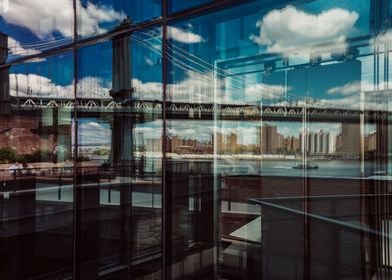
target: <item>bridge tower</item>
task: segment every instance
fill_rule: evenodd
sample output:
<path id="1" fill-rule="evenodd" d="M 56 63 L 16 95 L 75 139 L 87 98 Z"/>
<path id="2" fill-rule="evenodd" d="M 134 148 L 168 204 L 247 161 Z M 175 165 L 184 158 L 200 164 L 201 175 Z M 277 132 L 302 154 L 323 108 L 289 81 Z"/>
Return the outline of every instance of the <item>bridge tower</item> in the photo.
<path id="1" fill-rule="evenodd" d="M 7 67 L 3 67 L 5 68 L 0 68 L 0 114 L 7 115 L 11 114 L 10 103 L 10 97 L 9 74 L 9 68 Z M 5 34 L 0 32 L 0 66 L 5 64 L 7 62 L 8 54 L 8 36 Z"/>
<path id="2" fill-rule="evenodd" d="M 124 34 L 114 35 L 112 42 L 113 53 L 112 62 L 112 89 L 109 94 L 113 97 L 114 101 L 121 103 L 122 109 L 118 112 L 114 112 L 111 125 L 112 129 L 112 143 L 110 161 L 113 166 L 119 166 L 131 164 L 133 160 L 133 139 L 132 134 L 133 126 L 133 122 L 130 116 L 132 108 L 132 87 L 131 56 L 130 35 L 128 33 Z M 117 29 L 113 31 L 116 34 L 128 28 L 131 23 L 129 19 L 126 19 Z"/>

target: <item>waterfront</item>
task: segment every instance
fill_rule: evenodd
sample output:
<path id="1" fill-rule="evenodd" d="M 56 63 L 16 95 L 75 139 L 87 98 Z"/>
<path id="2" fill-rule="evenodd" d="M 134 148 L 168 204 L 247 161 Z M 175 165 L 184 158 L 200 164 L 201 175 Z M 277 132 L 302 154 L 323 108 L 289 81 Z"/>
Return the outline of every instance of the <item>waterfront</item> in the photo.
<path id="1" fill-rule="evenodd" d="M 301 177 L 305 176 L 305 170 L 292 168 L 298 163 L 302 163 L 301 159 L 296 160 L 292 159 L 248 159 L 231 157 L 223 159 L 221 158 L 215 161 L 215 174 L 220 175 L 250 175 L 273 176 Z M 318 160 L 314 159 L 307 162 L 311 164 L 317 165 L 319 169 L 310 169 L 306 170 L 306 176 L 311 177 L 354 178 L 369 177 L 375 175 L 376 171 L 380 175 L 389 174 L 391 173 L 386 165 L 382 165 L 372 160 L 366 160 L 362 163 L 358 160 Z M 146 172 L 160 174 L 161 172 L 161 158 L 149 158 L 147 157 L 144 164 Z M 204 162 L 207 165 L 214 166 L 214 159 L 209 158 L 185 159 L 178 159 L 172 161 L 174 162 L 191 164 Z"/>
<path id="2" fill-rule="evenodd" d="M 262 160 L 258 161 L 252 160 L 218 160 L 217 164 L 218 172 L 224 174 L 243 174 L 267 176 L 280 176 L 301 177 L 305 176 L 305 170 L 301 169 L 296 169 L 292 168 L 300 161 L 270 160 Z M 372 176 L 377 171 L 386 171 L 386 167 L 377 167 L 373 161 L 365 161 L 363 166 L 364 168 L 363 176 L 361 170 L 361 162 L 354 160 L 333 160 L 329 161 L 323 160 L 325 161 L 311 161 L 312 164 L 318 165 L 318 169 L 310 169 L 306 170 L 306 176 L 311 177 L 322 177 L 345 178 L 355 178 Z"/>

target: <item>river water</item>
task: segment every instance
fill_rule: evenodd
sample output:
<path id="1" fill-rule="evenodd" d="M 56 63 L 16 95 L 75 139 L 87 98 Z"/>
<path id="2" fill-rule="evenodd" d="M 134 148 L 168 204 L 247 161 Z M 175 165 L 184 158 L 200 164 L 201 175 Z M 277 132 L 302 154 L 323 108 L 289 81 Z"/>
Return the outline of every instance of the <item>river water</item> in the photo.
<path id="1" fill-rule="evenodd" d="M 279 160 L 232 159 L 218 159 L 215 163 L 215 170 L 216 174 L 225 175 L 249 175 L 272 176 L 279 176 L 302 177 L 306 175 L 303 169 L 293 169 L 294 165 L 302 163 L 300 161 L 279 159 Z M 306 176 L 311 177 L 355 178 L 369 177 L 380 171 L 391 174 L 391 167 L 377 165 L 374 161 L 366 160 L 361 166 L 361 161 L 357 160 L 314 160 L 309 163 L 318 166 L 318 169 L 308 169 Z M 161 160 L 147 158 L 145 161 L 145 171 L 159 175 L 161 172 Z M 192 162 L 201 162 L 206 163 L 207 168 L 212 169 L 208 172 L 213 173 L 214 160 L 210 159 L 183 159 L 174 161 L 191 164 L 192 166 Z"/>
<path id="2" fill-rule="evenodd" d="M 305 175 L 303 169 L 294 169 L 293 167 L 299 162 L 291 160 L 286 161 L 282 160 L 265 160 L 261 161 L 249 160 L 218 160 L 216 165 L 218 173 L 229 175 L 230 174 L 243 174 L 267 176 L 284 176 L 301 177 Z M 362 167 L 361 162 L 357 160 L 322 160 L 320 161 L 312 161 L 311 165 L 317 165 L 319 169 L 307 169 L 307 177 L 323 177 L 346 178 L 368 177 L 373 175 L 377 171 L 389 172 L 387 166 L 378 166 L 372 161 L 365 161 Z"/>

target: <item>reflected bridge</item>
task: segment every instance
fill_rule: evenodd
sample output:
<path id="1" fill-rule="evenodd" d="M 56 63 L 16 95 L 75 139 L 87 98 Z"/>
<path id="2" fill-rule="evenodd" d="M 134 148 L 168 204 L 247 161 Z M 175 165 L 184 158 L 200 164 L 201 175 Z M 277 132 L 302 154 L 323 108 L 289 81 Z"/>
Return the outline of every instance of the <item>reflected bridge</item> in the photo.
<path id="1" fill-rule="evenodd" d="M 68 109 L 73 112 L 76 108 L 79 117 L 101 117 L 106 114 L 107 115 L 119 113 L 119 114 L 131 117 L 135 117 L 138 123 L 149 122 L 161 118 L 163 107 L 165 110 L 169 119 L 174 120 L 196 120 L 241 121 L 278 121 L 301 122 L 305 120 L 311 122 L 335 122 L 358 123 L 362 120 L 368 123 L 373 123 L 381 121 L 387 121 L 392 119 L 392 110 L 386 109 L 360 109 L 340 108 L 329 106 L 301 106 L 297 104 L 274 104 L 262 106 L 258 105 L 240 104 L 196 103 L 175 102 L 169 101 L 164 102 L 160 100 L 134 100 L 127 103 L 117 102 L 110 98 L 106 99 L 79 99 L 75 102 L 69 99 L 61 99 L 30 97 L 12 97 L 11 102 L 11 110 L 13 114 L 24 114 L 46 109 Z M 151 116 L 150 118 L 140 117 L 136 116 Z"/>

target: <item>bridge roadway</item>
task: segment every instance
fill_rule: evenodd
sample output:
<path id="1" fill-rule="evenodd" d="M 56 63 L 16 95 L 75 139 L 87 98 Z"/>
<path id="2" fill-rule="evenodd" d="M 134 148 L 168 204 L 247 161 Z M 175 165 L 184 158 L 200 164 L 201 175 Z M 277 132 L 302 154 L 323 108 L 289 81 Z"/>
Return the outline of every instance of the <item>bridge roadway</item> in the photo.
<path id="1" fill-rule="evenodd" d="M 254 121 L 288 121 L 301 122 L 305 119 L 310 122 L 336 122 L 359 123 L 362 117 L 365 123 L 374 123 L 392 120 L 392 109 L 386 110 L 358 110 L 346 108 L 340 108 L 309 106 L 305 110 L 304 106 L 292 105 L 267 105 L 265 106 L 242 104 L 189 103 L 167 101 L 165 105 L 168 119 L 173 120 L 201 120 Z M 126 104 L 113 101 L 113 99 L 80 99 L 75 103 L 73 100 L 65 99 L 32 98 L 25 97 L 21 98 L 12 98 L 11 105 L 12 114 L 30 114 L 47 109 L 69 109 L 72 113 L 76 107 L 78 117 L 98 117 L 109 116 L 115 114 L 119 114 L 136 118 L 136 122 L 147 122 L 161 118 L 162 110 L 164 103 L 160 100 L 135 100 Z"/>

